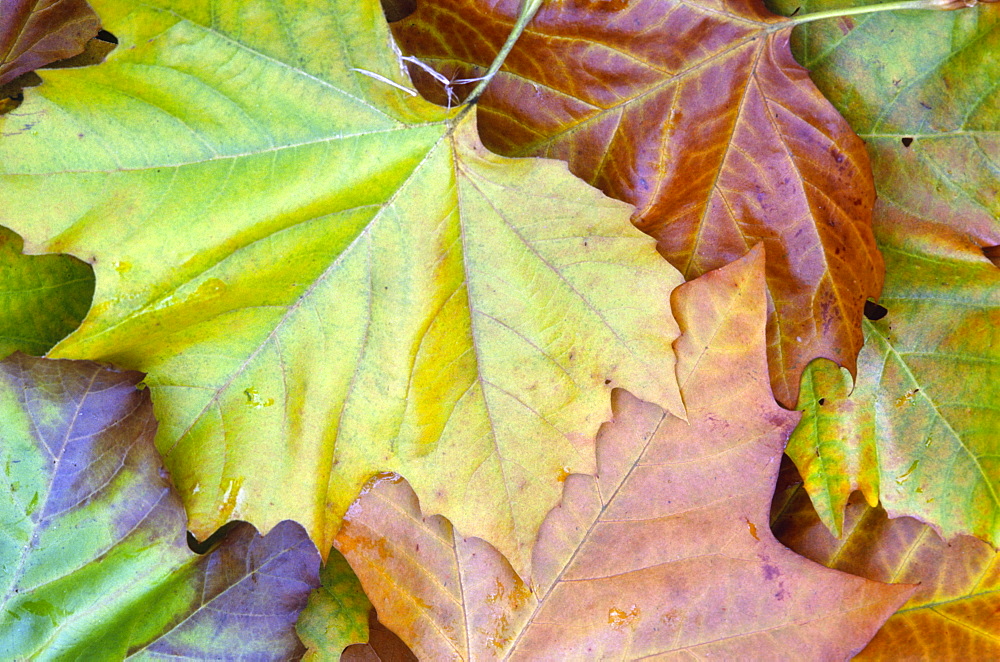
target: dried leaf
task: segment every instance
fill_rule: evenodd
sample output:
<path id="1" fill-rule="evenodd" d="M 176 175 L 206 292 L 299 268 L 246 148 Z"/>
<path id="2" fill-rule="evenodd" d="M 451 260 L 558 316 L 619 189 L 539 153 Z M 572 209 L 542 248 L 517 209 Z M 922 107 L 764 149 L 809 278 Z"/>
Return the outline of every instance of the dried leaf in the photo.
<path id="1" fill-rule="evenodd" d="M 368 642 L 364 644 L 355 644 L 347 648 L 340 658 L 341 662 L 417 662 L 417 658 L 396 635 L 378 621 L 376 612 L 373 608 L 370 613 L 369 622 L 370 637 Z"/>
<path id="2" fill-rule="evenodd" d="M 53 62 L 73 56 L 83 51 L 88 41 L 96 36 L 100 28 L 100 21 L 86 0 L 0 0 L 0 87 L 21 75 Z"/>
<path id="3" fill-rule="evenodd" d="M 877 490 L 890 516 L 911 515 L 931 524 L 946 538 L 963 532 L 1000 544 L 1000 465 L 997 461 L 997 432 L 1000 421 L 1000 271 L 985 253 L 1000 242 L 1000 178 L 995 155 L 1000 153 L 1000 100 L 992 83 L 1000 73 L 1000 6 L 982 7 L 966 12 L 869 16 L 806 26 L 797 34 L 798 53 L 822 88 L 859 131 L 873 156 L 879 199 L 874 230 L 887 264 L 887 280 L 880 302 L 889 311 L 883 319 L 864 323 L 866 344 L 859 357 L 857 384 L 849 398 L 850 381 L 833 391 L 816 391 L 801 404 L 808 409 L 829 411 L 825 430 L 810 429 L 809 420 L 794 434 L 787 450 L 801 470 L 822 518 L 834 530 L 852 486 L 860 487 L 871 499 Z M 892 35 L 920 34 L 920 48 L 914 49 Z M 806 10 L 828 9 L 832 2 L 810 2 Z M 868 460 L 849 459 L 858 452 Z M 815 370 L 831 372 L 830 365 Z"/>
<path id="4" fill-rule="evenodd" d="M 376 480 L 350 509 L 336 543 L 357 572 L 382 620 L 423 659 L 632 659 L 683 652 L 695 657 L 784 657 L 837 660 L 859 650 L 913 590 L 910 586 L 889 586 L 829 571 L 790 552 L 773 538 L 768 527 L 768 507 L 784 441 L 798 416 L 775 405 L 769 387 L 764 343 L 765 305 L 763 251 L 758 247 L 742 260 L 678 288 L 674 295 L 675 312 L 684 332 L 677 342 L 678 374 L 689 417 L 689 424 L 622 391 L 615 391 L 614 419 L 603 427 L 598 439 L 598 476 L 568 475 L 562 502 L 546 519 L 533 554 L 533 584 L 526 584 L 497 551 L 480 539 L 465 537 L 444 518 L 423 516 L 414 493 L 401 478 L 389 476 Z"/>
<path id="5" fill-rule="evenodd" d="M 0 222 L 15 225 L 33 250 L 70 252 L 96 265 L 95 304 L 81 328 L 52 351 L 54 357 L 95 359 L 147 372 L 160 426 L 157 444 L 186 504 L 192 531 L 201 538 L 231 519 L 246 519 L 265 531 L 285 518 L 302 522 L 322 550 L 328 550 L 344 513 L 370 476 L 385 469 L 407 474 L 427 506 L 498 546 L 524 573 L 540 521 L 559 498 L 565 471 L 593 471 L 593 435 L 608 415 L 608 393 L 618 385 L 683 416 L 670 344 L 677 334 L 667 298 L 682 277 L 656 254 L 652 241 L 629 225 L 630 208 L 579 182 L 561 162 L 498 157 L 481 147 L 472 114 L 450 113 L 410 94 L 377 0 L 274 4 L 269 0 L 236 0 L 215 12 L 203 2 L 97 0 L 93 3 L 121 43 L 102 66 L 49 72 L 19 112 L 38 114 L 34 129 L 0 140 Z M 246 30 L 241 19 L 252 15 L 260 29 Z"/>
<path id="6" fill-rule="evenodd" d="M 321 586 L 313 592 L 296 625 L 296 631 L 307 648 L 304 660 L 311 662 L 340 659 L 340 653 L 350 646 L 370 640 L 369 613 L 373 611 L 359 581 L 342 555 L 332 549 L 320 574 Z"/>
<path id="7" fill-rule="evenodd" d="M 223 656 L 283 660 L 302 651 L 293 626 L 312 588 L 318 585 L 319 555 L 300 526 L 286 521 L 261 538 L 248 524 L 237 525 L 214 551 L 204 557 L 193 554 L 186 545 L 183 510 L 152 444 L 156 426 L 148 391 L 135 388 L 142 374 L 109 370 L 91 362 L 53 361 L 16 354 L 0 363 L 0 463 L 4 468 L 0 490 L 11 498 L 0 500 L 0 529 L 5 533 L 0 558 L 0 657 L 6 659 L 49 658 L 69 659 L 92 658 L 96 650 L 107 659 L 177 657 L 214 660 Z"/>
<path id="8" fill-rule="evenodd" d="M 795 406 L 800 373 L 814 357 L 827 357 L 853 371 L 862 340 L 860 325 L 865 298 L 879 295 L 883 270 L 870 227 L 874 191 L 865 147 L 790 56 L 786 24 L 756 1 L 730 0 L 710 1 L 638 0 L 631 2 L 549 2 L 543 6 L 480 101 L 480 126 L 486 146 L 506 155 L 537 155 L 567 159 L 573 172 L 612 196 L 637 205 L 636 225 L 657 238 L 660 252 L 689 279 L 732 261 L 763 240 L 767 247 L 767 285 L 775 309 L 767 320 L 771 381 L 780 403 Z M 392 26 L 402 48 L 456 79 L 475 74 L 467 65 L 488 65 L 505 37 L 520 2 L 478 2 L 471 0 L 421 0 L 416 14 Z"/>
<path id="9" fill-rule="evenodd" d="M 1000 610 L 1000 555 L 987 544 L 970 536 L 960 536 L 946 543 L 929 527 L 911 518 L 888 519 L 884 510 L 867 506 L 859 493 L 847 504 L 844 539 L 834 539 L 815 513 L 805 492 L 793 489 L 775 518 L 774 527 L 779 540 L 797 552 L 824 565 L 875 580 L 920 584 L 911 599 L 889 619 L 856 660 L 919 660 L 992 659 L 1000 656 L 1000 646 L 996 634 L 997 614 Z"/>

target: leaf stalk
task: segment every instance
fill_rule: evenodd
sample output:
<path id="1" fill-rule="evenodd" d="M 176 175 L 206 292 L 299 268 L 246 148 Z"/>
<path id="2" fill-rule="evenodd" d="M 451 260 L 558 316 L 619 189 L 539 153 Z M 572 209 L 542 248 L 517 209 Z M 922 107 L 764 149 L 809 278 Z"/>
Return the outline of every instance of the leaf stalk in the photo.
<path id="1" fill-rule="evenodd" d="M 994 2 L 998 0 L 898 0 L 891 2 L 855 7 L 842 8 L 811 13 L 790 17 L 779 27 L 786 28 L 789 24 L 796 25 L 826 19 L 888 11 L 909 10 L 950 10 L 974 7 L 982 2 Z"/>
<path id="2" fill-rule="evenodd" d="M 544 0 L 522 0 L 517 20 L 512 28 L 511 32 L 484 76 L 466 99 L 468 105 L 475 104 L 493 78 L 501 68 L 505 59 L 528 24 L 535 15 L 542 4 Z"/>

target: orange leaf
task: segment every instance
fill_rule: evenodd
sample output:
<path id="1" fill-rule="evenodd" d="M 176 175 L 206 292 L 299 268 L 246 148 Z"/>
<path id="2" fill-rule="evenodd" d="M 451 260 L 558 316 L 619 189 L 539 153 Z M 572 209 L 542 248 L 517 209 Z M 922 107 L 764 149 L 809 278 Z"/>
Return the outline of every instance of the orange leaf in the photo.
<path id="1" fill-rule="evenodd" d="M 997 637 L 997 620 L 1000 613 L 1000 555 L 986 543 L 970 536 L 959 536 L 945 543 L 930 527 L 910 517 L 889 519 L 882 507 L 870 508 L 858 492 L 854 494 L 847 505 L 844 537 L 839 540 L 832 536 L 816 514 L 805 491 L 793 483 L 781 496 L 782 507 L 775 512 L 775 533 L 782 542 L 807 557 L 834 568 L 876 580 L 920 584 L 915 593 L 899 612 L 891 617 L 857 659 L 923 659 L 928 660 L 1000 658 L 1000 642 Z"/>
<path id="2" fill-rule="evenodd" d="M 336 543 L 354 568 L 383 621 L 423 659 L 485 658 L 562 659 L 634 658 L 680 652 L 726 658 L 742 655 L 837 659 L 859 650 L 914 589 L 908 586 L 890 586 L 831 571 L 794 554 L 775 540 L 768 526 L 768 508 L 781 450 L 798 416 L 775 405 L 768 383 L 764 342 L 765 304 L 763 251 L 756 247 L 747 258 L 675 289 L 673 305 L 684 334 L 675 342 L 679 373 L 689 424 L 618 389 L 613 394 L 614 419 L 598 433 L 598 475 L 568 475 L 562 502 L 546 518 L 532 556 L 533 585 L 527 585 L 496 550 L 479 538 L 464 538 L 443 516 L 424 517 L 412 489 L 398 476 L 384 476 L 372 483 L 349 511 Z"/>
<path id="3" fill-rule="evenodd" d="M 590 2 L 578 0 L 545 3 L 480 101 L 480 128 L 485 145 L 505 155 L 540 155 L 568 160 L 571 170 L 609 195 L 637 205 L 635 225 L 657 238 L 660 252 L 689 279 L 739 258 L 759 241 L 768 245 L 767 284 L 774 307 L 767 321 L 772 384 L 780 402 L 795 406 L 800 373 L 811 359 L 825 356 L 855 372 L 855 357 L 862 344 L 860 325 L 865 298 L 880 294 L 883 268 L 870 227 L 874 189 L 865 147 L 790 56 L 785 19 L 770 14 L 759 0 Z M 455 78 L 472 76 L 468 64 L 489 65 L 512 24 L 520 1 L 422 0 L 415 14 L 393 25 L 402 48 Z M 425 91 L 434 81 L 415 64 L 410 71 Z"/>

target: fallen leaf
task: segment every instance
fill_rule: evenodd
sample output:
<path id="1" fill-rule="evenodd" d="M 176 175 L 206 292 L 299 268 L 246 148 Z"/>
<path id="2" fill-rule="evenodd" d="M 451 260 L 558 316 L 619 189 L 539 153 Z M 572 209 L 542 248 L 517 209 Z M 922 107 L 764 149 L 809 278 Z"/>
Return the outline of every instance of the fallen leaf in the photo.
<path id="1" fill-rule="evenodd" d="M 94 290 L 94 276 L 90 266 L 73 257 L 64 255 L 32 256 L 22 255 L 22 239 L 6 228 L 0 227 L 0 309 L 4 313 L 0 318 L 0 359 L 16 351 L 37 355 L 43 354 L 77 327 L 89 309 Z"/>
<path id="2" fill-rule="evenodd" d="M 302 659 L 311 662 L 340 659 L 340 653 L 350 646 L 370 640 L 369 614 L 372 610 L 371 605 L 354 573 L 342 555 L 335 550 L 331 550 L 325 564 L 320 573 L 321 586 L 312 592 L 307 605 L 301 614 L 296 625 L 296 631 L 308 650 Z"/>
<path id="3" fill-rule="evenodd" d="M 1000 429 L 1000 329 L 1000 272 L 986 253 L 1000 242 L 1000 180 L 993 155 L 1000 153 L 1000 101 L 988 81 L 997 80 L 1000 49 L 1000 6 L 983 6 L 972 10 L 943 14 L 936 12 L 849 18 L 806 26 L 796 33 L 796 51 L 822 89 L 860 132 L 872 154 L 879 199 L 875 212 L 875 233 L 887 265 L 887 280 L 880 302 L 888 311 L 884 319 L 864 322 L 866 344 L 859 357 L 856 387 L 829 364 L 815 366 L 812 373 L 842 384 L 834 390 L 818 390 L 799 405 L 824 414 L 826 430 L 813 429 L 809 415 L 787 449 L 799 468 L 822 520 L 835 532 L 850 490 L 859 486 L 874 504 L 877 493 L 891 517 L 910 515 L 930 524 L 947 538 L 964 532 L 1000 544 L 1000 467 L 996 460 L 996 430 Z M 920 34 L 920 49 L 909 48 L 893 34 Z M 810 2 L 807 11 L 827 9 L 831 3 Z"/>
<path id="4" fill-rule="evenodd" d="M 85 0 L 0 0 L 0 87 L 21 75 L 53 62 L 73 56 L 83 51 L 87 42 L 97 34 L 100 28 L 100 20 Z"/>
<path id="5" fill-rule="evenodd" d="M 862 485 L 872 498 L 875 489 L 890 516 L 912 515 L 934 526 L 946 539 L 963 532 L 989 540 L 1000 540 L 1000 467 L 996 460 L 996 431 L 1000 429 L 1000 412 L 996 408 L 1000 383 L 1000 272 L 967 237 L 888 208 L 876 229 L 890 274 L 882 300 L 890 312 L 884 320 L 865 323 L 867 342 L 859 357 L 858 381 L 852 393 L 847 382 L 830 390 L 815 390 L 803 406 L 826 412 L 824 429 L 816 430 L 807 425 L 794 432 L 787 451 L 807 478 L 806 486 L 816 497 L 822 517 L 837 532 L 836 520 L 853 485 Z M 825 373 L 830 380 L 837 368 L 828 363 L 810 367 L 814 374 Z M 844 461 L 842 455 L 857 452 L 868 457 L 864 462 Z"/>
<path id="6" fill-rule="evenodd" d="M 239 524 L 209 555 L 199 556 L 187 549 L 183 510 L 152 443 L 156 427 L 148 390 L 136 390 L 142 374 L 109 370 L 91 362 L 53 361 L 16 354 L 0 362 L 0 446 L 4 499 L 0 499 L 0 529 L 5 533 L 0 552 L 0 656 L 4 659 L 50 658 L 91 660 L 97 650 L 103 658 L 153 657 L 285 659 L 303 651 L 293 627 L 311 589 L 318 585 L 319 555 L 300 526 L 286 521 L 261 538 L 248 524 Z"/>
<path id="7" fill-rule="evenodd" d="M 862 648 L 879 626 L 912 592 L 914 587 L 886 585 L 827 570 L 789 551 L 774 539 L 768 526 L 768 507 L 785 440 L 798 416 L 775 405 L 769 385 L 764 340 L 766 299 L 762 248 L 756 247 L 745 259 L 679 287 L 673 296 L 675 312 L 684 334 L 676 341 L 679 378 L 690 422 L 685 422 L 621 390 L 614 392 L 614 420 L 602 427 L 597 443 L 599 460 L 597 476 L 569 475 L 561 504 L 548 515 L 533 553 L 533 582 L 528 585 L 488 543 L 465 535 L 442 516 L 424 517 L 414 493 L 400 477 L 388 476 L 374 481 L 350 509 L 337 540 L 383 620 L 421 659 L 633 659 L 686 652 L 690 657 L 841 659 Z"/>
<path id="8" fill-rule="evenodd" d="M 341 662 L 417 662 L 417 658 L 396 635 L 378 621 L 376 612 L 373 608 L 370 613 L 369 628 L 371 637 L 366 644 L 355 644 L 347 648 L 340 658 Z"/>
<path id="9" fill-rule="evenodd" d="M 219 10 L 175 0 L 139 5 L 126 0 L 100 0 L 93 3 L 121 43 L 102 66 L 50 72 L 18 112 L 37 115 L 36 127 L 0 141 L 0 222 L 16 226 L 34 252 L 66 251 L 94 263 L 97 281 L 94 305 L 80 329 L 54 349 L 51 356 L 99 360 L 146 372 L 161 426 L 156 442 L 185 502 L 192 531 L 201 538 L 231 519 L 246 519 L 265 531 L 284 518 L 302 522 L 322 551 L 329 549 L 342 515 L 369 477 L 382 469 L 406 473 L 428 507 L 495 544 L 524 572 L 539 524 L 559 496 L 566 471 L 593 471 L 592 437 L 608 413 L 608 393 L 620 385 L 683 416 L 670 344 L 677 333 L 667 298 L 682 277 L 656 254 L 651 241 L 628 224 L 630 208 L 579 182 L 557 161 L 500 158 L 481 147 L 469 109 L 451 113 L 412 95 L 377 1 L 350 0 L 277 9 L 267 0 L 238 0 Z M 244 30 L 240 18 L 252 15 L 258 29 Z"/>
<path id="10" fill-rule="evenodd" d="M 929 527 L 908 516 L 890 520 L 883 509 L 869 507 L 859 493 L 851 498 L 846 510 L 845 535 L 841 540 L 832 537 L 813 509 L 805 491 L 792 487 L 780 511 L 775 513 L 774 529 L 779 540 L 804 556 L 833 568 L 879 581 L 919 584 L 911 599 L 890 618 L 855 660 L 948 659 L 992 659 L 1000 656 L 1000 646 L 996 634 L 997 615 L 1000 610 L 1000 555 L 987 544 L 973 537 L 961 536 L 946 543 Z"/>
<path id="11" fill-rule="evenodd" d="M 675 0 L 638 0 L 631 2 L 549 2 L 541 8 L 479 103 L 481 133 L 488 148 L 510 156 L 538 155 L 566 159 L 574 173 L 611 196 L 637 205 L 634 223 L 657 239 L 660 252 L 689 279 L 740 257 L 759 241 L 767 245 L 767 285 L 774 308 L 767 321 L 772 386 L 780 403 L 795 407 L 800 373 L 814 357 L 826 357 L 854 371 L 865 299 L 879 295 L 883 268 L 870 228 L 874 191 L 864 146 L 793 59 L 788 48 L 789 24 L 755 1 L 682 2 Z M 469 77 L 492 60 L 515 17 L 519 1 L 421 0 L 416 13 L 392 26 L 403 50 L 455 78 Z M 423 90 L 439 85 L 423 74 Z"/>
<path id="12" fill-rule="evenodd" d="M 811 23 L 797 28 L 793 35 L 793 53 L 810 70 L 812 79 L 864 140 L 871 157 L 879 199 L 891 207 L 961 232 L 983 247 L 1000 245 L 1000 185 L 996 157 L 1000 150 L 1000 101 L 993 84 L 1000 75 L 1000 5 L 984 4 L 972 9 L 953 12 L 890 12 Z M 832 0 L 775 2 L 781 10 L 819 11 L 839 5 Z M 919 48 L 914 48 L 911 40 L 898 38 L 903 35 L 919 35 Z"/>

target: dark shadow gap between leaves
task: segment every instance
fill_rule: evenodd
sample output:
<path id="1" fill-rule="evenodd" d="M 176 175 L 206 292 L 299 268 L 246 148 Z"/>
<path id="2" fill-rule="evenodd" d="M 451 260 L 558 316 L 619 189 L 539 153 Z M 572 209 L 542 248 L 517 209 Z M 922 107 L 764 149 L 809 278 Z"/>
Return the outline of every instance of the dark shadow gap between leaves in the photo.
<path id="1" fill-rule="evenodd" d="M 239 520 L 234 520 L 227 523 L 218 529 L 210 536 L 203 541 L 199 542 L 197 538 L 189 531 L 187 533 L 187 543 L 192 552 L 201 555 L 207 554 L 220 544 L 231 531 L 238 526 L 245 523 Z"/>
<path id="2" fill-rule="evenodd" d="M 1000 245 L 994 246 L 985 247 L 982 249 L 985 256 L 988 259 L 996 266 L 1000 269 Z"/>

